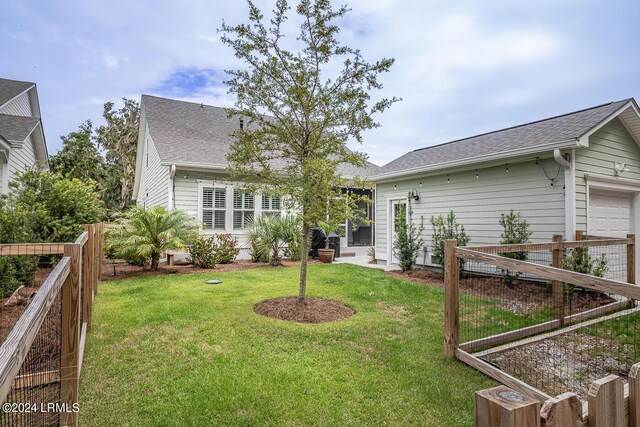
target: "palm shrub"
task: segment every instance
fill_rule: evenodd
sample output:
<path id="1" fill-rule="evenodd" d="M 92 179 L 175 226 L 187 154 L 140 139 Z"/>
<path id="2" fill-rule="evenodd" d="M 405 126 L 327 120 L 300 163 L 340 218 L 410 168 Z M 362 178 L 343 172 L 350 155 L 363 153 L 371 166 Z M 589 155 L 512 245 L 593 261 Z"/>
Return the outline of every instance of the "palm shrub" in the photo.
<path id="1" fill-rule="evenodd" d="M 182 249 L 196 237 L 197 223 L 182 211 L 174 210 L 170 211 L 162 206 L 157 206 L 146 208 L 136 206 L 130 209 L 119 217 L 117 222 L 122 226 L 108 230 L 105 234 L 105 242 L 106 250 L 114 252 L 119 258 L 130 259 L 141 259 L 150 262 L 152 270 L 158 270 L 161 253 L 168 249 Z"/>
<path id="2" fill-rule="evenodd" d="M 420 235 L 424 229 L 424 220 L 422 217 L 419 228 L 415 225 L 412 219 L 413 214 L 411 197 L 408 197 L 408 220 L 404 210 L 395 218 L 396 237 L 393 243 L 393 249 L 394 253 L 398 259 L 402 271 L 411 270 L 416 262 L 418 253 L 424 242 Z"/>
<path id="3" fill-rule="evenodd" d="M 466 246 L 470 240 L 469 236 L 465 231 L 464 226 L 458 223 L 454 212 L 451 211 L 445 216 L 441 214 L 436 217 L 432 216 L 430 219 L 433 229 L 433 252 L 439 266 L 444 269 L 445 262 L 444 251 L 444 246 L 445 240 L 452 239 L 456 240 L 458 246 Z M 464 259 L 460 259 L 459 266 L 460 271 L 464 271 Z"/>
<path id="4" fill-rule="evenodd" d="M 299 259 L 300 247 L 300 221 L 298 217 L 292 215 L 277 217 L 263 215 L 254 219 L 247 229 L 247 236 L 251 243 L 251 255 L 253 260 L 259 262 L 269 262 L 273 265 L 281 265 L 282 253 L 291 259 Z"/>
<path id="5" fill-rule="evenodd" d="M 530 243 L 529 239 L 533 232 L 529 230 L 529 224 L 520 212 L 516 213 L 512 209 L 509 214 L 502 214 L 499 223 L 503 228 L 500 244 L 523 244 Z M 518 279 L 521 273 L 506 269 L 501 269 L 501 275 L 505 284 L 511 287 L 514 280 Z M 526 261 L 529 258 L 527 252 L 510 252 L 506 253 L 500 253 L 500 255 L 509 258 L 522 261 Z"/>

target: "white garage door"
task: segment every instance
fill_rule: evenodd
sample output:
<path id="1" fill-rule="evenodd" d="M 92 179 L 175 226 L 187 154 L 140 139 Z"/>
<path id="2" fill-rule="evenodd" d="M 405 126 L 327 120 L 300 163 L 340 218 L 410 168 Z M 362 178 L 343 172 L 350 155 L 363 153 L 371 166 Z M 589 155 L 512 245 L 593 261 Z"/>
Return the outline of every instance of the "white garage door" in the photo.
<path id="1" fill-rule="evenodd" d="M 631 199 L 628 193 L 605 192 L 592 190 L 589 195 L 588 228 L 588 233 L 599 236 L 626 237 L 626 234 L 630 233 L 631 207 Z"/>

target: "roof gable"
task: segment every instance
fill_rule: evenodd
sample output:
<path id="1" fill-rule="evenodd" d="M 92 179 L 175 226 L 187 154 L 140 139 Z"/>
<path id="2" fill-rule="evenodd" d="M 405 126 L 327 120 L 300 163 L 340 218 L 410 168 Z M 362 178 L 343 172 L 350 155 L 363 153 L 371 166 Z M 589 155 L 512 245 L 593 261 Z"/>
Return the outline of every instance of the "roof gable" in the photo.
<path id="1" fill-rule="evenodd" d="M 34 83 L 6 79 L 0 78 L 0 107 L 7 103 L 30 88 L 34 86 Z"/>

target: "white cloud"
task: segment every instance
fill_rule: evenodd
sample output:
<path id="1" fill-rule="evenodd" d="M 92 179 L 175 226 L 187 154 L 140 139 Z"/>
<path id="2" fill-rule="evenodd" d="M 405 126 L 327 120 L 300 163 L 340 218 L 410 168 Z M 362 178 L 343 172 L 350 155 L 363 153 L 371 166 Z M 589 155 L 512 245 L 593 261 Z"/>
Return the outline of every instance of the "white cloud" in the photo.
<path id="1" fill-rule="evenodd" d="M 341 37 L 350 45 L 361 49 L 367 60 L 393 56 L 396 60 L 391 72 L 381 78 L 386 88 L 372 98 L 398 96 L 404 99 L 378 118 L 383 127 L 365 133 L 365 146 L 356 148 L 369 153 L 372 160 L 382 164 L 416 148 L 489 130 L 489 126 L 504 126 L 532 119 L 527 112 L 549 110 L 549 116 L 567 104 L 566 111 L 615 98 L 612 87 L 623 97 L 633 96 L 640 84 L 637 79 L 624 85 L 617 73 L 639 71 L 637 44 L 625 41 L 639 38 L 637 26 L 617 26 L 609 32 L 593 34 L 594 25 L 607 13 L 615 13 L 616 8 L 591 4 L 590 8 L 562 7 L 553 2 L 516 3 L 498 0 L 449 2 L 410 0 L 355 0 L 348 2 L 352 10 L 343 23 Z M 0 56 L 11 59 L 0 64 L 0 76 L 37 82 L 50 152 L 55 152 L 60 146 L 57 135 L 75 130 L 87 117 L 99 122 L 103 102 L 134 94 L 148 93 L 181 70 L 221 70 L 240 66 L 232 52 L 222 44 L 216 31 L 224 18 L 228 24 L 246 23 L 247 7 L 243 2 L 211 2 L 207 0 L 159 1 L 152 4 L 127 0 L 115 0 L 107 3 L 72 0 L 60 4 L 9 2 L 0 10 L 0 38 L 12 41 L 0 44 Z M 182 99 L 224 106 L 234 103 L 217 77 L 191 93 L 178 93 Z M 268 14 L 274 2 L 263 0 L 256 3 Z"/>

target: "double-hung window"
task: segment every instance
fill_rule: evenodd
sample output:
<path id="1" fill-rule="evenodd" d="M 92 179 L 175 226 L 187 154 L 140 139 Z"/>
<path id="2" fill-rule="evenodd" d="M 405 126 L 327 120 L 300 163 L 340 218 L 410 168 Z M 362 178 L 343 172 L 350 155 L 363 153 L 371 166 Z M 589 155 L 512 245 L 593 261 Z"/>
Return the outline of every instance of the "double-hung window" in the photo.
<path id="1" fill-rule="evenodd" d="M 233 189 L 233 229 L 236 230 L 245 228 L 253 219 L 255 214 L 255 210 L 254 195 L 246 190 L 238 189 Z"/>
<path id="2" fill-rule="evenodd" d="M 262 195 L 262 201 L 261 206 L 263 214 L 274 218 L 278 218 L 281 213 L 281 200 L 279 196 L 270 197 L 266 195 Z"/>
<path id="3" fill-rule="evenodd" d="M 226 188 L 215 188 L 207 187 L 203 189 L 202 208 L 202 222 L 205 229 L 210 230 L 225 230 L 227 205 L 226 200 Z"/>

